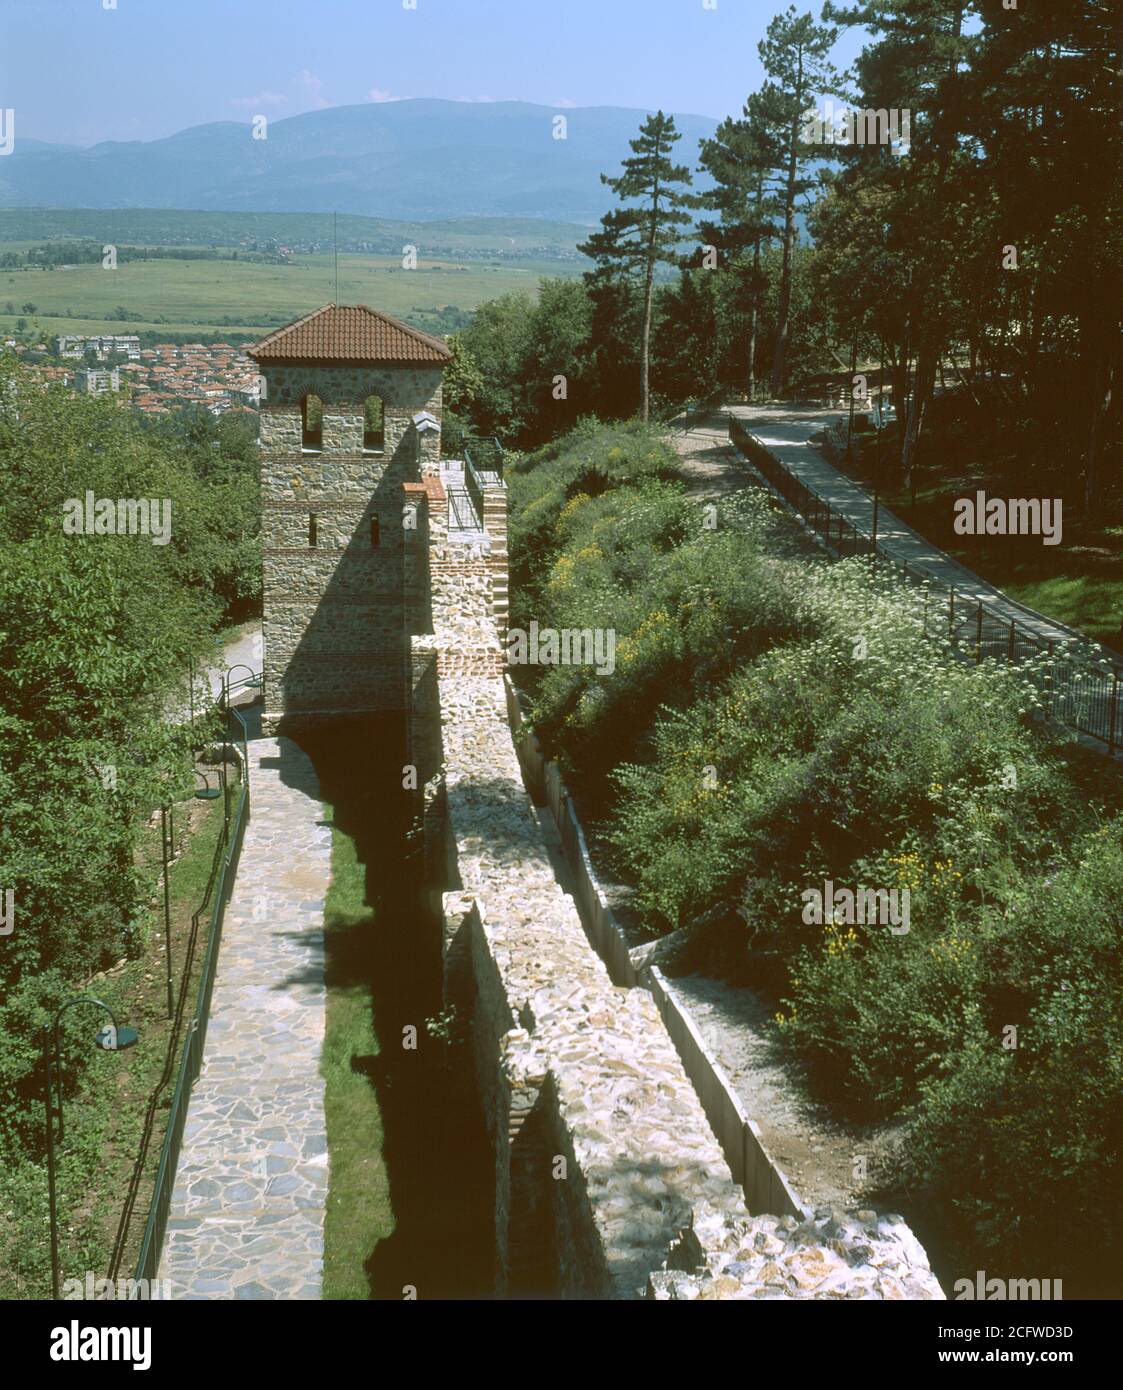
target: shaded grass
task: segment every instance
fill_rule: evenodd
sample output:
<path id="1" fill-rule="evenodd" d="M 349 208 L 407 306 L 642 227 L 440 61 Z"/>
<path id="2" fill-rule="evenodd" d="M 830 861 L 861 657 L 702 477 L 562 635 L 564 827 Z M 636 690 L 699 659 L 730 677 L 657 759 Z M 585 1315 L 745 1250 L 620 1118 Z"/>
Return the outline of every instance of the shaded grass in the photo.
<path id="1" fill-rule="evenodd" d="M 399 717 L 339 721 L 300 740 L 316 769 L 333 832 L 332 880 L 326 915 L 328 1011 L 322 1070 L 325 1077 L 330 1174 L 324 1260 L 324 1297 L 342 1299 L 402 1299 L 408 1287 L 420 1298 L 486 1297 L 492 1286 L 494 1166 L 464 1048 L 444 1042 L 440 924 L 425 910 L 421 882 L 407 852 L 410 804 L 402 788 L 404 725 Z"/>
<path id="2" fill-rule="evenodd" d="M 325 1252 L 323 1296 L 328 1299 L 366 1299 L 371 1295 L 364 1265 L 369 1251 L 394 1232 L 396 1225 L 383 1152 L 383 1123 L 377 1096 L 364 1073 L 353 1068 L 354 1057 L 377 1056 L 381 1047 L 374 1027 L 369 980 L 373 962 L 364 959 L 364 937 L 371 942 L 375 928 L 374 915 L 366 902 L 366 879 L 354 839 L 338 827 L 332 807 L 325 804 L 325 816 L 332 821 L 331 881 L 325 915 L 327 962 L 327 1019 L 321 1070 L 326 1082 L 325 1103 L 330 1161 L 329 1197 L 325 1219 Z"/>

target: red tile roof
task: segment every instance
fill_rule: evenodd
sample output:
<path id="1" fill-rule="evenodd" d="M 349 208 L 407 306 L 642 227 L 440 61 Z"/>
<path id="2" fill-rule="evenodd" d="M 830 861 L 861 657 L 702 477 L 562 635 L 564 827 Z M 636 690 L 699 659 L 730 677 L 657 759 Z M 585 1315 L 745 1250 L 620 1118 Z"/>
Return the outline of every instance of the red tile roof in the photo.
<path id="1" fill-rule="evenodd" d="M 275 331 L 247 349 L 247 355 L 257 362 L 326 362 L 416 364 L 444 365 L 451 357 L 450 349 L 441 341 L 365 305 L 345 306 L 333 302 L 285 327 Z"/>

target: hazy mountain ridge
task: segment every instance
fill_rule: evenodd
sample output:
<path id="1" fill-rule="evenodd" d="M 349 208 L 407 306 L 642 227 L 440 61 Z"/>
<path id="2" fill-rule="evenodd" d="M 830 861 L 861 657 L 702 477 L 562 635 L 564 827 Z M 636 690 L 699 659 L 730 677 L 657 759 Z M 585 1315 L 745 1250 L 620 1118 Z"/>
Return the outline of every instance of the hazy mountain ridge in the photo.
<path id="1" fill-rule="evenodd" d="M 0 207 L 136 207 L 239 211 L 344 212 L 385 218 L 538 217 L 593 224 L 613 201 L 599 174 L 616 172 L 647 112 L 621 107 L 556 108 L 521 102 L 475 103 L 420 99 L 332 108 L 269 122 L 267 139 L 253 139 L 250 123 L 211 122 L 154 141 L 106 142 L 81 150 L 48 146 L 16 133 L 14 152 L 0 161 Z M 682 137 L 675 156 L 694 169 L 699 139 L 713 134 L 718 122 L 705 116 L 675 115 Z M 554 139 L 554 117 L 565 116 L 567 139 Z"/>

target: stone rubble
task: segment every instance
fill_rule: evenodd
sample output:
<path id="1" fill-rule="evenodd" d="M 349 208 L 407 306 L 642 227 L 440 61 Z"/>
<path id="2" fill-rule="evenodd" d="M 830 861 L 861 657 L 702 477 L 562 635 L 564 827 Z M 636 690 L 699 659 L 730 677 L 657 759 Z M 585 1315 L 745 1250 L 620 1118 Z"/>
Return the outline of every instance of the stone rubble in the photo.
<path id="1" fill-rule="evenodd" d="M 663 1270 L 651 1274 L 646 1297 L 657 1300 L 834 1299 L 937 1300 L 946 1297 L 931 1271 L 925 1250 L 899 1215 L 883 1215 L 867 1209 L 847 1214 L 820 1207 L 811 1218 L 799 1223 L 794 1217 L 762 1215 L 746 1220 L 700 1205 L 674 1247 Z"/>

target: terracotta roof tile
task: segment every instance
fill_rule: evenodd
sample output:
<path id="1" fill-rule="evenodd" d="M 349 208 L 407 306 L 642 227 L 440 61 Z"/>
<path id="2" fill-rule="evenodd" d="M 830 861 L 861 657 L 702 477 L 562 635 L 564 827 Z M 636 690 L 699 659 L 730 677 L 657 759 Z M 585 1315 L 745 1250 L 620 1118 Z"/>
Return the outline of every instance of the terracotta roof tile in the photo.
<path id="1" fill-rule="evenodd" d="M 257 362 L 309 361 L 342 361 L 354 363 L 445 364 L 452 354 L 443 342 L 365 305 L 345 306 L 334 302 L 270 334 L 247 349 L 247 355 Z"/>

